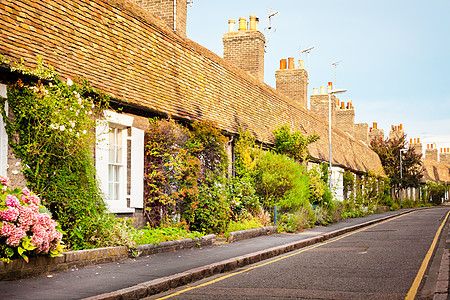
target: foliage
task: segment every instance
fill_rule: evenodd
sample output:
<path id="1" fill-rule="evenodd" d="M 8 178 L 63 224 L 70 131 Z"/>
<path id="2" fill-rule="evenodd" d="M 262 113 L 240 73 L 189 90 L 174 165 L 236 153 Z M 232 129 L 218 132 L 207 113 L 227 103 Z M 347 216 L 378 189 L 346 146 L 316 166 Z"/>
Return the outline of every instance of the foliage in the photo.
<path id="1" fill-rule="evenodd" d="M 227 231 L 230 232 L 240 231 L 248 229 L 252 229 L 261 227 L 265 226 L 263 222 L 262 222 L 256 218 L 249 218 L 251 219 L 247 219 L 236 221 L 231 220 L 228 226 Z"/>
<path id="2" fill-rule="evenodd" d="M 57 222 L 53 220 L 47 209 L 42 205 L 38 196 L 30 191 L 26 188 L 12 190 L 9 188 L 10 182 L 8 178 L 0 176 L 0 260 L 8 263 L 13 258 L 21 257 L 28 262 L 28 256 L 47 254 L 52 257 L 59 256 L 63 250 L 63 245 L 61 241 L 63 234 Z"/>
<path id="3" fill-rule="evenodd" d="M 42 79 L 55 80 L 58 78 L 58 74 L 51 65 L 46 65 L 40 56 L 37 56 L 36 63 L 36 68 L 31 68 L 25 67 L 24 59 L 21 58 L 20 62 L 12 62 L 0 54 L 0 65 L 3 64 L 9 65 L 11 71 L 20 73 L 26 75 L 30 75 L 35 76 Z"/>
<path id="4" fill-rule="evenodd" d="M 293 212 L 288 212 L 281 215 L 279 227 L 281 231 L 292 233 L 300 231 L 303 229 L 310 228 L 314 223 L 314 214 L 305 207 L 301 207 Z"/>
<path id="5" fill-rule="evenodd" d="M 230 207 L 226 184 L 227 158 L 224 147 L 227 140 L 212 122 L 195 122 L 191 124 L 192 131 L 170 120 L 151 120 L 147 135 L 145 172 L 146 186 L 146 213 L 151 225 L 156 228 L 165 217 L 172 217 L 181 218 L 187 221 L 190 229 L 205 232 L 224 232 L 230 217 Z"/>
<path id="6" fill-rule="evenodd" d="M 322 206 L 327 206 L 331 203 L 332 199 L 332 195 L 330 191 L 326 181 L 323 179 L 329 177 L 323 174 L 328 174 L 328 169 L 321 167 L 327 164 L 322 164 L 320 168 L 313 168 L 308 171 L 309 181 L 310 200 L 311 204 L 314 204 Z"/>
<path id="7" fill-rule="evenodd" d="M 192 232 L 185 228 L 182 223 L 177 226 L 173 226 L 153 228 L 148 223 L 146 228 L 140 230 L 135 233 L 134 238 L 137 245 L 152 244 L 157 244 L 166 241 L 170 241 L 188 238 L 193 238 L 200 237 L 203 235 L 198 232 Z"/>
<path id="8" fill-rule="evenodd" d="M 372 140 L 371 147 L 379 156 L 385 172 L 390 179 L 390 183 L 391 187 L 399 189 L 410 187 L 417 187 L 420 185 L 420 181 L 423 176 L 423 170 L 421 158 L 422 154 L 415 151 L 414 148 L 410 147 L 402 153 L 402 175 L 400 178 L 400 150 L 407 148 L 407 144 L 406 135 L 404 135 L 398 139 L 388 139 L 384 140 L 380 138 Z"/>
<path id="9" fill-rule="evenodd" d="M 303 162 L 307 159 L 309 154 L 308 151 L 307 146 L 315 142 L 319 139 L 319 136 L 315 134 L 309 135 L 305 137 L 301 132 L 297 131 L 291 132 L 291 127 L 287 124 L 277 128 L 273 132 L 275 137 L 275 141 L 273 149 L 276 153 L 284 154 L 295 160 Z"/>
<path id="10" fill-rule="evenodd" d="M 256 146 L 256 141 L 249 131 L 242 130 L 244 129 L 239 127 L 239 136 L 235 144 L 235 171 L 236 177 L 241 178 L 247 178 L 253 179 L 256 175 L 258 162 L 260 161 L 262 154 L 261 148 Z"/>
<path id="11" fill-rule="evenodd" d="M 228 187 L 229 191 L 228 192 L 229 200 L 231 207 L 232 216 L 234 220 L 244 219 L 250 216 L 255 216 L 261 211 L 262 207 L 259 196 L 258 196 L 254 187 L 254 183 L 247 177 L 241 178 L 235 177 L 229 180 Z"/>
<path id="12" fill-rule="evenodd" d="M 346 194 L 344 205 L 343 218 L 356 217 L 361 217 L 374 212 L 377 206 L 384 205 L 389 205 L 393 204 L 392 200 L 389 195 L 390 187 L 390 182 L 389 178 L 377 175 L 369 171 L 367 175 L 364 176 L 360 179 L 356 179 L 348 170 L 344 174 L 344 190 Z"/>
<path id="13" fill-rule="evenodd" d="M 16 157 L 22 161 L 24 175 L 30 188 L 36 191 L 61 225 L 63 231 L 69 233 L 63 238 L 71 249 L 83 249 L 109 245 L 114 240 L 120 244 L 127 243 L 126 239 L 117 241 L 114 236 L 127 230 L 121 227 L 107 212 L 95 179 L 95 169 L 92 158 L 91 147 L 95 140 L 92 133 L 97 115 L 108 101 L 108 97 L 100 93 L 92 94 L 96 91 L 85 81 L 74 83 L 70 80 L 64 82 L 55 75 L 47 85 L 39 81 L 35 84 L 26 85 L 20 80 L 15 84 L 8 87 L 8 103 L 14 119 L 9 119 L 5 110 L 5 101 L 1 101 L 1 112 L 6 125 L 10 145 Z M 42 69 L 28 72 L 37 76 L 46 75 Z"/>
<path id="14" fill-rule="evenodd" d="M 445 197 L 445 193 L 449 190 L 449 186 L 446 185 L 442 183 L 438 182 L 427 181 L 423 189 L 422 200 L 426 202 L 430 202 L 435 205 L 440 205 Z"/>
<path id="15" fill-rule="evenodd" d="M 266 208 L 272 209 L 275 204 L 282 208 L 289 209 L 294 209 L 301 206 L 309 207 L 309 179 L 303 167 L 285 155 L 276 154 L 270 151 L 263 154 L 258 166 L 258 171 L 256 179 L 256 188 L 257 192 L 261 197 L 262 201 Z"/>

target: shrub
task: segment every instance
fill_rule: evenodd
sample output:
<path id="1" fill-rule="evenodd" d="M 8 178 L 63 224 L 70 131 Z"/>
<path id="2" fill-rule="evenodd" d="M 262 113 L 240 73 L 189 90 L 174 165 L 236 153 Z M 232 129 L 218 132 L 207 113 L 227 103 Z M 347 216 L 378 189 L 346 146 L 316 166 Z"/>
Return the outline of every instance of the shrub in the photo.
<path id="1" fill-rule="evenodd" d="M 0 260 L 7 262 L 14 258 L 21 257 L 28 262 L 28 256 L 47 254 L 53 257 L 60 255 L 63 249 L 63 245 L 61 241 L 63 235 L 59 226 L 52 218 L 48 210 L 42 205 L 39 197 L 25 188 L 22 190 L 18 189 L 12 190 L 8 188 L 10 183 L 8 178 L 0 176 Z"/>
<path id="2" fill-rule="evenodd" d="M 280 154 L 284 154 L 295 160 L 300 161 L 305 161 L 308 157 L 308 153 L 307 146 L 312 143 L 316 142 L 319 138 L 319 136 L 315 134 L 309 135 L 305 137 L 301 132 L 297 131 L 291 132 L 290 126 L 287 124 L 277 128 L 273 131 L 275 138 L 275 144 L 273 148 L 275 152 Z"/>
<path id="3" fill-rule="evenodd" d="M 280 216 L 279 230 L 287 232 L 294 233 L 307 228 L 311 227 L 314 223 L 314 214 L 310 211 L 304 207 L 302 207 L 297 210 L 292 212 L 285 213 Z"/>
<path id="4" fill-rule="evenodd" d="M 309 207 L 309 180 L 304 168 L 293 160 L 284 155 L 277 154 L 272 152 L 265 152 L 258 165 L 258 173 L 256 179 L 256 183 L 257 191 L 261 198 L 266 208 L 272 209 L 275 204 L 282 208 L 289 209 L 293 209 L 302 206 Z"/>

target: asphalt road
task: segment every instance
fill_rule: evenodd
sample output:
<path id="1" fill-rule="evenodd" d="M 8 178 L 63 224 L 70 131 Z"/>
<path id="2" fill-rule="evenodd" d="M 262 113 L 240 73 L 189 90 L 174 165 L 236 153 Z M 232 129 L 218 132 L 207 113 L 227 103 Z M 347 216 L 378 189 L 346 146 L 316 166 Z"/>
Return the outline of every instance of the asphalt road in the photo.
<path id="1" fill-rule="evenodd" d="M 441 208 L 421 210 L 394 218 L 310 247 L 301 249 L 260 263 L 242 268 L 229 273 L 222 274 L 148 298 L 153 299 L 164 297 L 172 299 L 326 299 L 404 299 L 408 293 L 418 299 L 432 298 L 433 288 L 437 273 L 436 266 L 430 251 L 430 263 L 421 267 L 426 258 L 440 227 L 443 226 L 442 235 L 446 236 L 447 225 L 442 225 L 449 208 Z"/>

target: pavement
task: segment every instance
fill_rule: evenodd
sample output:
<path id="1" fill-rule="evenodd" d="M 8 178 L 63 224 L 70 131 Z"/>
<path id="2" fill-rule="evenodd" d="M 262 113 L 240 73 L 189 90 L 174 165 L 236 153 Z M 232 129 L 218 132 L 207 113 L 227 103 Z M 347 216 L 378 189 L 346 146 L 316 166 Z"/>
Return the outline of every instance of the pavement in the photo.
<path id="1" fill-rule="evenodd" d="M 118 262 L 86 267 L 22 280 L 0 282 L 0 295 L 5 299 L 127 299 L 138 299 L 166 291 L 170 289 L 220 273 L 228 271 L 323 241 L 348 232 L 403 214 L 411 212 L 418 209 L 404 209 L 400 210 L 371 215 L 363 218 L 357 218 L 344 220 L 325 227 L 317 227 L 294 234 L 276 234 L 257 237 L 228 244 L 215 245 L 150 255 L 133 259 L 126 259 Z M 441 257 L 437 257 L 433 260 L 441 262 Z M 439 252 L 448 255 L 448 251 L 443 251 Z"/>

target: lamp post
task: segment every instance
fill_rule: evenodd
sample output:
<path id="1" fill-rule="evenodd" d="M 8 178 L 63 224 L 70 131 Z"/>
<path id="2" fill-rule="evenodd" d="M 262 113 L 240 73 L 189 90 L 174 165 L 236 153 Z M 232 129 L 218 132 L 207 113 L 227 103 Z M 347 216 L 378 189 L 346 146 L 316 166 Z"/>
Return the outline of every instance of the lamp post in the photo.
<path id="1" fill-rule="evenodd" d="M 400 159 L 400 186 L 401 186 L 402 178 L 402 153 L 408 150 L 409 149 L 400 149 L 400 155 L 399 153 Z M 403 195 L 402 190 L 400 187 L 400 195 L 401 205 L 403 200 Z"/>
<path id="2" fill-rule="evenodd" d="M 337 94 L 344 93 L 348 90 L 344 89 L 338 89 L 332 90 L 331 87 L 328 91 L 329 112 L 329 175 L 330 173 L 329 180 L 329 187 L 331 194 L 332 192 L 332 147 L 331 128 L 331 95 L 333 94 Z"/>

